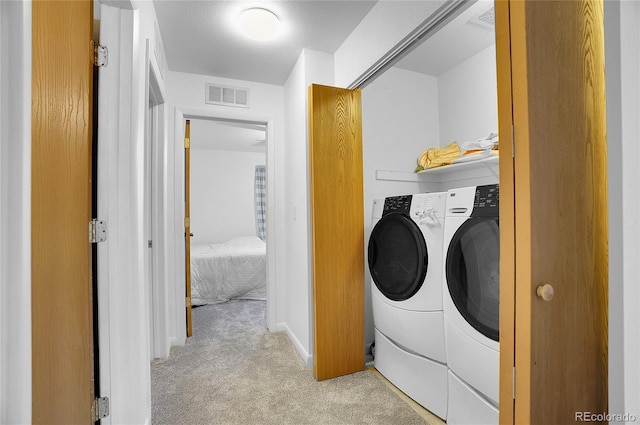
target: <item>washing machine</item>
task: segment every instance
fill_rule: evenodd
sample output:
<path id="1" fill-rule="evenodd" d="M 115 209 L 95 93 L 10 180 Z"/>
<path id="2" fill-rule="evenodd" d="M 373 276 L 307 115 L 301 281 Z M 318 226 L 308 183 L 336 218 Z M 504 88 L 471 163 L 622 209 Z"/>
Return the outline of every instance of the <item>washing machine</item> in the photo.
<path id="1" fill-rule="evenodd" d="M 485 185 L 451 190 L 447 193 L 444 236 L 445 247 L 443 304 L 446 351 L 449 373 L 448 424 L 463 424 L 498 423 L 499 357 L 499 185 Z"/>
<path id="2" fill-rule="evenodd" d="M 368 247 L 368 263 L 373 283 L 371 287 L 373 316 L 375 332 L 375 350 L 374 365 L 378 371 L 401 390 L 427 409 L 445 420 L 447 409 L 447 372 L 444 336 L 442 290 L 444 212 L 446 192 L 396 196 L 374 201 L 372 219 L 372 230 Z"/>

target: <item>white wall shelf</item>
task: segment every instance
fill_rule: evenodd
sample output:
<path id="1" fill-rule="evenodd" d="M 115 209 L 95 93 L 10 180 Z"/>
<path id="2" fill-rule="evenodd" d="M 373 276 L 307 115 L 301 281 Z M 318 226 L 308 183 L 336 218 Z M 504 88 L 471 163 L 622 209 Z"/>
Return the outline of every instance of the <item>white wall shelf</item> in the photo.
<path id="1" fill-rule="evenodd" d="M 422 182 L 445 182 L 455 180 L 459 180 L 462 173 L 466 179 L 474 176 L 472 175 L 494 175 L 496 178 L 498 174 L 497 167 L 499 162 L 499 158 L 497 155 L 473 161 L 465 162 L 421 171 L 417 173 L 413 172 L 407 172 L 376 170 L 376 180 L 399 181 Z"/>

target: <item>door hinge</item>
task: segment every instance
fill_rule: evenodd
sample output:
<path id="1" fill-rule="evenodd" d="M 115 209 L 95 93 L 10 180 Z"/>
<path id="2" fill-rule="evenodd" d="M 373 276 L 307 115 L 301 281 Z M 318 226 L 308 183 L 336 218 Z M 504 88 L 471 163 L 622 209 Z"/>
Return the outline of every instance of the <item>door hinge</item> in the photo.
<path id="1" fill-rule="evenodd" d="M 94 243 L 105 242 L 107 239 L 107 225 L 105 221 L 93 219 L 89 222 L 88 231 L 89 243 Z"/>
<path id="2" fill-rule="evenodd" d="M 190 138 L 185 138 L 184 141 L 184 148 L 186 149 L 190 148 Z"/>
<path id="3" fill-rule="evenodd" d="M 512 158 L 515 158 L 515 130 L 514 125 L 512 125 L 511 132 L 512 150 Z"/>
<path id="4" fill-rule="evenodd" d="M 191 307 L 191 297 L 186 297 L 185 300 L 185 307 Z"/>
<path id="5" fill-rule="evenodd" d="M 92 421 L 95 422 L 101 419 L 108 417 L 110 413 L 109 398 L 107 397 L 100 397 L 93 400 L 92 406 Z"/>
<path id="6" fill-rule="evenodd" d="M 109 58 L 108 48 L 92 41 L 93 49 L 94 49 L 93 62 L 94 66 L 101 67 L 106 67 L 108 64 L 108 56 Z"/>
<path id="7" fill-rule="evenodd" d="M 512 376 L 512 397 L 514 401 L 516 397 L 516 369 L 517 368 L 513 367 Z"/>
<path id="8" fill-rule="evenodd" d="M 186 228 L 190 227 L 190 218 L 186 217 L 184 219 L 184 227 Z"/>

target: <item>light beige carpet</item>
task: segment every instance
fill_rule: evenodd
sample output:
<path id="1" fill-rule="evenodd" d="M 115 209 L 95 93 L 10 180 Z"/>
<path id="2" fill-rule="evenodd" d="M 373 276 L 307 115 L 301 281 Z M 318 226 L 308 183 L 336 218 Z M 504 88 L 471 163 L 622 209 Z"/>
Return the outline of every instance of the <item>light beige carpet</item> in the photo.
<path id="1" fill-rule="evenodd" d="M 173 347 L 169 359 L 151 362 L 153 424 L 223 424 L 228 425 L 301 424 L 400 424 L 404 425 L 436 423 L 420 415 L 373 372 L 369 370 L 321 382 L 313 378 L 311 368 L 304 365 L 285 333 L 267 331 L 265 324 L 265 303 L 261 301 L 233 301 L 222 304 L 194 308 L 194 335 L 184 347 Z"/>

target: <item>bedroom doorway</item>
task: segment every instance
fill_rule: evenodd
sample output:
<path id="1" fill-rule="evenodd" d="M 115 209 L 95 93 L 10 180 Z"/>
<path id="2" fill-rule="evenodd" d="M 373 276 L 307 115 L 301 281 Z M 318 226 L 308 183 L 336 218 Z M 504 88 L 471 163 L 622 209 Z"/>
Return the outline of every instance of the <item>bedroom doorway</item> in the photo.
<path id="1" fill-rule="evenodd" d="M 185 148 L 185 200 L 189 200 L 189 230 L 190 248 L 185 250 L 185 268 L 191 272 L 185 274 L 186 290 L 190 291 L 188 302 L 192 307 L 221 304 L 231 300 L 261 300 L 268 306 L 268 241 L 266 233 L 268 204 L 267 171 L 269 122 L 257 120 L 245 120 L 215 117 L 184 117 L 189 123 L 189 160 Z M 187 335 L 192 336 L 188 325 Z"/>

